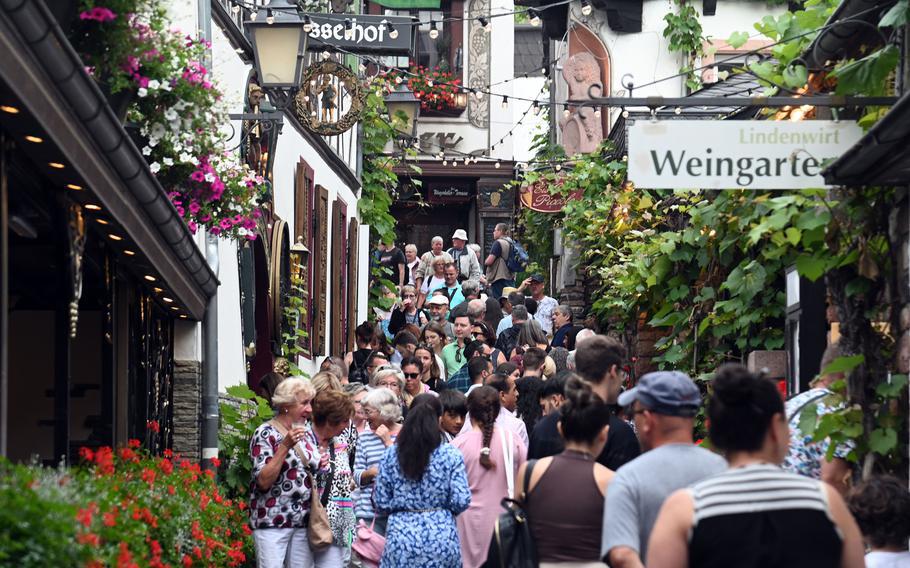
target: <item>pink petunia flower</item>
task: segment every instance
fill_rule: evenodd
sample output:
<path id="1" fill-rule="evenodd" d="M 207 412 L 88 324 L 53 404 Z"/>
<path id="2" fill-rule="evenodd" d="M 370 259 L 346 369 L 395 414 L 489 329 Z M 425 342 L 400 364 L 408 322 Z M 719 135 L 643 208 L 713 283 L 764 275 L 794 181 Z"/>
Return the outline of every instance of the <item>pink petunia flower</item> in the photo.
<path id="1" fill-rule="evenodd" d="M 100 7 L 96 7 L 80 13 L 80 20 L 93 20 L 102 23 L 116 19 L 116 14 L 108 8 Z"/>

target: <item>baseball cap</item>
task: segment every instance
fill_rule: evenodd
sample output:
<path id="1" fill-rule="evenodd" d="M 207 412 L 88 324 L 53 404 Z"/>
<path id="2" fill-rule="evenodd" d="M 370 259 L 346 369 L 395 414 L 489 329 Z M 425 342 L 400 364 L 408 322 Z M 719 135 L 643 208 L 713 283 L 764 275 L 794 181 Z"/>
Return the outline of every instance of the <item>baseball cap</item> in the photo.
<path id="1" fill-rule="evenodd" d="M 542 283 L 545 281 L 543 275 L 539 274 L 534 274 L 530 276 L 530 279 L 535 282 Z"/>
<path id="2" fill-rule="evenodd" d="M 457 229 L 452 236 L 453 239 L 458 239 L 466 241 L 468 240 L 468 237 L 465 230 L 463 229 Z"/>
<path id="3" fill-rule="evenodd" d="M 449 300 L 443 295 L 434 295 L 425 303 L 428 305 L 449 305 Z"/>
<path id="4" fill-rule="evenodd" d="M 635 387 L 620 394 L 618 398 L 619 405 L 624 406 L 630 405 L 637 400 L 646 408 L 658 414 L 676 416 L 691 417 L 695 416 L 701 404 L 701 394 L 698 388 L 687 374 L 677 371 L 659 371 L 645 374 L 640 379 Z"/>

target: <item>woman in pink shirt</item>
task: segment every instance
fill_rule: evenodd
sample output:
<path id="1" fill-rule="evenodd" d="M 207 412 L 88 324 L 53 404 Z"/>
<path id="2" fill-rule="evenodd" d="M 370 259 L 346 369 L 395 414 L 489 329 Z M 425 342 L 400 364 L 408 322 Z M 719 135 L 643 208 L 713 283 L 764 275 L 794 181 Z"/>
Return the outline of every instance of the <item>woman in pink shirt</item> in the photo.
<path id="1" fill-rule="evenodd" d="M 502 499 L 513 495 L 515 475 L 518 469 L 526 460 L 526 449 L 519 438 L 509 430 L 496 427 L 495 422 L 500 412 L 500 399 L 498 391 L 488 386 L 473 389 L 468 397 L 467 403 L 472 429 L 459 435 L 452 443 L 463 454 L 472 499 L 469 508 L 457 517 L 457 522 L 464 568 L 476 568 L 481 566 L 486 560 L 495 522 L 502 510 L 500 503 Z"/>

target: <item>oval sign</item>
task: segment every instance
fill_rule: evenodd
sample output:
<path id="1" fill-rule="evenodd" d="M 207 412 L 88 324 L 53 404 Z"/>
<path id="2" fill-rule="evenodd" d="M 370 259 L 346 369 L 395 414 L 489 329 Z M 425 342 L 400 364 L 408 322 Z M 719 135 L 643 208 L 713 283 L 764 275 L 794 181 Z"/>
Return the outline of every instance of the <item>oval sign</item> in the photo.
<path id="1" fill-rule="evenodd" d="M 568 195 L 564 195 L 560 193 L 551 193 L 550 185 L 541 180 L 529 185 L 522 186 L 520 193 L 520 199 L 522 206 L 538 212 L 547 213 L 553 213 L 560 212 L 564 207 L 568 201 L 582 198 L 582 190 L 578 189 Z"/>

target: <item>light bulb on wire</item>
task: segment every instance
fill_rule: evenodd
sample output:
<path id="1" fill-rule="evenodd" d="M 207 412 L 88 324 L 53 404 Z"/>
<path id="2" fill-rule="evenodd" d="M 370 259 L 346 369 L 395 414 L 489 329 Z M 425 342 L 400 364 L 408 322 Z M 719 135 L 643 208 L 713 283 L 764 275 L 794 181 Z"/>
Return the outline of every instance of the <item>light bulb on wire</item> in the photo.
<path id="1" fill-rule="evenodd" d="M 267 9 L 266 24 L 270 25 L 274 24 L 275 19 L 271 9 Z"/>
<path id="2" fill-rule="evenodd" d="M 508 104 L 508 98 L 507 96 L 503 96 L 501 105 L 503 109 L 507 109 L 509 105 Z"/>
<path id="3" fill-rule="evenodd" d="M 438 38 L 439 34 L 439 30 L 437 29 L 437 25 L 435 20 L 431 20 L 430 24 L 429 37 L 434 40 Z"/>
<path id="4" fill-rule="evenodd" d="M 581 0 L 581 13 L 585 16 L 589 16 L 592 12 L 592 8 L 590 4 L 589 0 Z"/>
<path id="5" fill-rule="evenodd" d="M 563 109 L 563 114 L 566 119 L 570 116 L 571 112 L 568 104 L 564 104 Z"/>
<path id="6" fill-rule="evenodd" d="M 308 15 L 304 15 L 303 20 L 304 24 L 303 25 L 303 29 L 305 33 L 309 34 L 312 30 L 313 24 Z"/>
<path id="7" fill-rule="evenodd" d="M 257 11 L 253 11 L 250 15 L 250 20 L 252 21 L 256 21 L 258 16 L 258 12 Z"/>
<path id="8" fill-rule="evenodd" d="M 535 27 L 539 27 L 541 24 L 541 20 L 536 9 L 530 8 L 526 11 L 529 17 L 530 24 Z"/>
<path id="9" fill-rule="evenodd" d="M 483 29 L 484 31 L 489 33 L 491 30 L 491 26 L 490 21 L 486 18 L 482 16 L 481 16 L 477 18 L 478 22 Z"/>
<path id="10" fill-rule="evenodd" d="M 233 6 L 232 7 L 232 11 L 235 15 L 239 13 L 241 9 L 241 6 L 236 4 Z"/>

